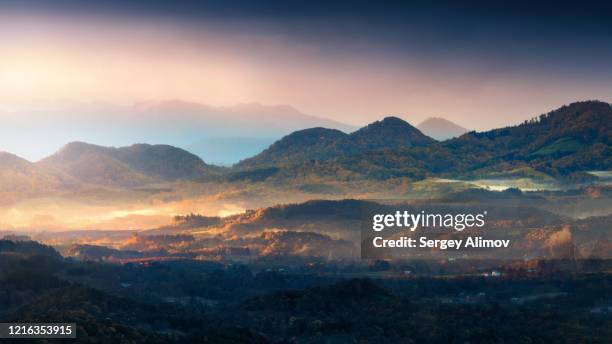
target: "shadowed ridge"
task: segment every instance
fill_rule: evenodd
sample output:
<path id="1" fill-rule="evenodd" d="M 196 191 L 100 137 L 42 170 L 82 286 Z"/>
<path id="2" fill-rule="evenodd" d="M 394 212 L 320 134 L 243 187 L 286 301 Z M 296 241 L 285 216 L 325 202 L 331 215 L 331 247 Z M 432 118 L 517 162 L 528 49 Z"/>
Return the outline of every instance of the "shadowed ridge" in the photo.
<path id="1" fill-rule="evenodd" d="M 352 133 L 350 136 L 351 141 L 356 143 L 366 149 L 389 149 L 404 148 L 422 146 L 426 146 L 436 141 L 425 135 L 419 130 L 405 121 L 397 117 L 389 116 L 380 121 L 372 123 Z"/>
<path id="2" fill-rule="evenodd" d="M 290 134 L 277 141 L 261 153 L 251 158 L 242 161 L 236 166 L 243 167 L 264 164 L 268 165 L 277 163 L 308 159 L 319 159 L 328 157 L 333 150 L 332 147 L 337 143 L 348 137 L 348 135 L 340 130 L 317 127 L 297 131 Z"/>

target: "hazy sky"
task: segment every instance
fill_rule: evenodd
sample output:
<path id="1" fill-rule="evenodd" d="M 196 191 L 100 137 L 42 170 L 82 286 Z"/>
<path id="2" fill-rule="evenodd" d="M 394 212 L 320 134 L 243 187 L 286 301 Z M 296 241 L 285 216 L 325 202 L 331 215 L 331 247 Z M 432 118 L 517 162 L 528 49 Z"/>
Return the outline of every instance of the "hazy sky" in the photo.
<path id="1" fill-rule="evenodd" d="M 127 104 L 145 100 L 182 99 L 220 106 L 254 101 L 266 104 L 288 104 L 306 113 L 358 125 L 364 124 L 388 114 L 396 114 L 414 123 L 431 116 L 441 116 L 473 129 L 486 129 L 515 123 L 574 101 L 590 99 L 612 101 L 612 7 L 601 2 L 566 5 L 554 2 L 533 5 L 532 1 L 505 6 L 479 2 L 468 5 L 423 2 L 413 3 L 358 1 L 227 1 L 40 1 L 20 0 L 0 2 L 0 110 L 8 113 L 21 106 L 40 106 L 57 101 L 94 101 Z"/>

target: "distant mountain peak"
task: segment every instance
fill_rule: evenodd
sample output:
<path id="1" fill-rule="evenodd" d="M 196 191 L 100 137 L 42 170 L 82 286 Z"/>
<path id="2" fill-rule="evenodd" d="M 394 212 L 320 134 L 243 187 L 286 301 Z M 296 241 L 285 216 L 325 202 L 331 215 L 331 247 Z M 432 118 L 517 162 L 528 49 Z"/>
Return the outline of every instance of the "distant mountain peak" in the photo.
<path id="1" fill-rule="evenodd" d="M 239 111 L 253 112 L 255 113 L 265 111 L 272 111 L 277 113 L 281 115 L 284 114 L 290 114 L 305 115 L 295 108 L 289 105 L 285 105 L 281 104 L 277 105 L 267 105 L 256 102 L 250 102 L 248 103 L 240 103 L 233 106 L 227 108 L 232 110 Z"/>
<path id="2" fill-rule="evenodd" d="M 469 130 L 453 122 L 443 118 L 439 117 L 432 117 L 427 119 L 420 123 L 417 127 L 425 134 L 437 140 L 443 141 L 451 138 L 460 136 L 469 131 Z"/>
<path id="3" fill-rule="evenodd" d="M 202 109 L 207 107 L 206 105 L 195 102 L 187 101 L 179 99 L 166 99 L 168 100 L 150 101 L 146 101 L 137 103 L 132 106 L 137 110 L 154 111 L 174 111 L 178 110 L 185 111 L 194 111 Z"/>

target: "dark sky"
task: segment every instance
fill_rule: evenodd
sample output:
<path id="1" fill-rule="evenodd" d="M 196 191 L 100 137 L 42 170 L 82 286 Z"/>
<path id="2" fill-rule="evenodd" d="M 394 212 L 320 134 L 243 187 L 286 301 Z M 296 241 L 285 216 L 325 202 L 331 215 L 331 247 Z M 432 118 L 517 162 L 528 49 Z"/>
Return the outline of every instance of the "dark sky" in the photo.
<path id="1" fill-rule="evenodd" d="M 121 0 L 107 1 L 86 1 L 56 0 L 52 1 L 6 0 L 0 4 L 0 8 L 25 13 L 51 13 L 72 16 L 99 16 L 108 18 L 149 19 L 209 27 L 215 25 L 224 30 L 255 30 L 273 34 L 283 34 L 303 39 L 332 44 L 337 39 L 379 43 L 395 50 L 413 50 L 412 41 L 416 35 L 420 47 L 441 52 L 456 49 L 477 54 L 507 52 L 522 48 L 537 49 L 540 54 L 546 55 L 555 53 L 547 49 L 565 47 L 569 58 L 578 55 L 594 58 L 611 53 L 610 40 L 612 36 L 612 1 L 548 1 L 544 2 L 530 1 L 342 1 L 259 1 L 255 0 L 203 1 L 170 1 L 166 0 L 130 1 Z M 597 49 L 594 51 L 580 51 L 583 49 Z M 522 52 L 529 56 L 534 52 Z"/>
<path id="2" fill-rule="evenodd" d="M 8 1 L 0 2 L 1 40 L 10 41 L 0 51 L 13 56 L 13 64 L 3 63 L 12 74 L 0 83 L 0 90 L 11 90 L 13 98 L 42 96 L 62 98 L 71 95 L 80 100 L 139 101 L 144 99 L 178 98 L 218 105 L 255 101 L 270 104 L 288 104 L 308 113 L 359 125 L 392 113 L 416 122 L 430 116 L 443 116 L 470 128 L 482 129 L 515 123 L 570 102 L 587 99 L 612 100 L 612 2 L 456 1 L 169 1 L 65 1 Z M 42 71 L 57 80 L 60 71 L 76 75 L 62 82 L 61 88 L 49 81 L 18 75 L 19 68 L 27 70 L 22 55 L 38 50 L 73 67 L 69 73 L 58 67 L 51 69 L 36 62 L 31 70 Z M 126 71 L 133 71 L 136 58 L 148 67 L 133 76 L 134 84 L 127 88 L 122 80 Z M 90 52 L 106 57 L 112 64 L 104 67 Z M 85 73 L 97 64 L 93 70 L 106 70 L 98 76 Z M 6 80 L 21 82 L 16 88 Z M 119 80 L 115 86 L 107 75 Z"/>

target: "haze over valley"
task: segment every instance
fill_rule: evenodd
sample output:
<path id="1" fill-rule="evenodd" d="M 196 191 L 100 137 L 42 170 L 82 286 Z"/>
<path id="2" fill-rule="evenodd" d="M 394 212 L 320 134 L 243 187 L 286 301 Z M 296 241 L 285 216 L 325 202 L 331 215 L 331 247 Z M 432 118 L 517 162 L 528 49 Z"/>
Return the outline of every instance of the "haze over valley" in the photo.
<path id="1" fill-rule="evenodd" d="M 83 142 L 73 142 L 37 162 L 31 162 L 9 153 L 1 153 L 0 160 L 3 226 L 7 228 L 27 228 L 41 230 L 84 229 L 144 229 L 168 224 L 173 216 L 190 213 L 212 216 L 227 215 L 288 202 L 301 202 L 311 199 L 436 197 L 474 187 L 500 191 L 513 187 L 524 191 L 567 190 L 593 184 L 607 185 L 609 181 L 604 172 L 610 170 L 610 103 L 591 101 L 571 104 L 516 126 L 478 133 L 474 131 L 445 141 L 436 141 L 398 117 L 387 117 L 357 130 L 317 127 L 298 130 L 283 137 L 262 150 L 230 167 L 217 166 L 206 162 L 192 152 L 170 145 L 135 144 L 118 148 L 100 146 Z M 164 105 L 176 111 L 176 104 Z M 169 110 L 157 110 L 165 116 Z"/>

